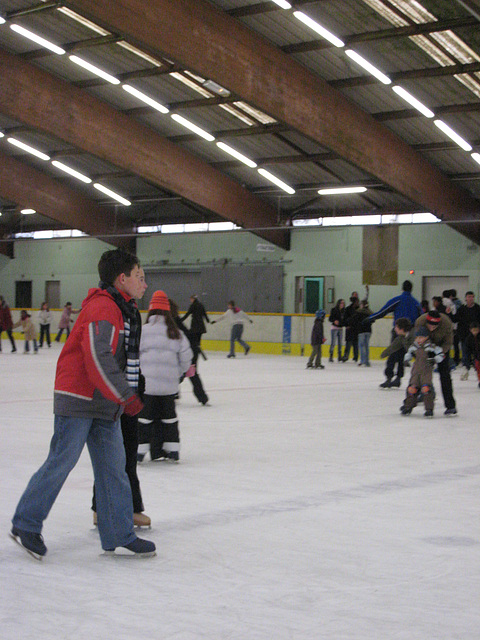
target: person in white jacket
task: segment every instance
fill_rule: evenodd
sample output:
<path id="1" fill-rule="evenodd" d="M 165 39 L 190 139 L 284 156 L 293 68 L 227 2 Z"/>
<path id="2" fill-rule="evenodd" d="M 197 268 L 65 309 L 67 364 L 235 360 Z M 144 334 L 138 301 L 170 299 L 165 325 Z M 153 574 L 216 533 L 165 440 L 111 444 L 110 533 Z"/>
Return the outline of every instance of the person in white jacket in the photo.
<path id="1" fill-rule="evenodd" d="M 152 460 L 158 459 L 179 460 L 180 442 L 178 424 L 175 405 L 175 397 L 179 389 L 180 378 L 190 369 L 193 356 L 188 339 L 177 327 L 172 317 L 168 297 L 163 291 L 156 291 L 153 295 L 149 307 L 147 322 L 142 329 L 140 345 L 140 365 L 142 373 L 145 378 L 144 409 L 139 417 L 140 429 L 138 460 L 142 461 L 149 447 Z"/>
<path id="2" fill-rule="evenodd" d="M 39 347 L 42 348 L 45 337 L 47 344 L 49 348 L 51 347 L 50 326 L 53 321 L 53 315 L 49 308 L 48 302 L 43 302 L 40 310 L 38 314 L 38 319 L 40 327 L 40 332 Z"/>
<path id="3" fill-rule="evenodd" d="M 229 321 L 231 325 L 230 351 L 226 358 L 235 358 L 235 340 L 245 349 L 245 355 L 248 355 L 251 348 L 246 342 L 242 340 L 242 336 L 245 322 L 247 321 L 253 324 L 253 322 L 246 313 L 236 306 L 234 301 L 230 300 L 228 303 L 228 309 L 224 314 L 218 317 L 216 321 L 211 321 L 211 324 L 225 320 Z"/>

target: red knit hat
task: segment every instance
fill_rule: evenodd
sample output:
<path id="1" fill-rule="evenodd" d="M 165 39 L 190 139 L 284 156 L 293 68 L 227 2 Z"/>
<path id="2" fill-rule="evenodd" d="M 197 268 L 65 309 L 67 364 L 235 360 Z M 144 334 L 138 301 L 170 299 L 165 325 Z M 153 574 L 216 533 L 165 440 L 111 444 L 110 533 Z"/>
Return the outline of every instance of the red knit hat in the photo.
<path id="1" fill-rule="evenodd" d="M 441 321 L 441 317 L 438 311 L 433 310 L 429 312 L 428 313 L 426 323 L 431 324 L 439 324 Z"/>
<path id="2" fill-rule="evenodd" d="M 149 310 L 166 310 L 170 311 L 170 304 L 167 295 L 162 290 L 156 290 L 152 296 L 149 306 Z"/>

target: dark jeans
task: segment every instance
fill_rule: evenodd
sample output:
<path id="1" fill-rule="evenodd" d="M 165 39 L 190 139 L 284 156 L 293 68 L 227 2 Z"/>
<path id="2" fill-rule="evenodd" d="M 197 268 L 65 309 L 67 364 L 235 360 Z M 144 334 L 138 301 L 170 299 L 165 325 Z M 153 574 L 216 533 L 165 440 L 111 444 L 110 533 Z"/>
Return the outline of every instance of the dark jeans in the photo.
<path id="1" fill-rule="evenodd" d="M 346 341 L 345 349 L 343 358 L 346 362 L 348 360 L 350 352 L 350 349 L 353 348 L 353 360 L 356 361 L 358 360 L 359 351 L 358 342 L 358 336 L 356 336 L 352 339 L 350 339 Z"/>
<path id="2" fill-rule="evenodd" d="M 467 337 L 465 337 L 465 338 L 461 340 L 462 362 L 463 365 L 469 370 L 471 366 L 472 356 L 472 355 L 468 346 Z"/>
<path id="3" fill-rule="evenodd" d="M 450 372 L 450 361 L 449 354 L 446 354 L 445 358 L 438 366 L 438 370 L 440 377 L 440 381 L 443 398 L 446 409 L 456 408 L 455 400 L 453 394 L 453 390 L 451 377 Z"/>
<path id="4" fill-rule="evenodd" d="M 233 325 L 231 329 L 230 346 L 230 355 L 234 355 L 235 351 L 234 345 L 236 341 L 247 351 L 249 346 L 246 342 L 242 340 L 242 336 L 244 328 L 244 325 L 239 323 Z"/>
<path id="5" fill-rule="evenodd" d="M 12 348 L 12 350 L 16 350 L 16 347 L 14 339 L 12 333 L 12 329 L 2 329 L 0 326 L 0 352 L 1 350 L 1 335 L 3 332 L 4 331 L 6 332 L 10 340 Z"/>
<path id="6" fill-rule="evenodd" d="M 397 368 L 396 377 L 402 378 L 404 374 L 404 358 L 407 351 L 403 348 L 390 355 L 387 360 L 386 365 L 385 371 L 385 375 L 388 379 L 392 379 L 394 376 L 394 372 L 395 366 L 397 363 Z M 392 341 L 396 338 L 396 333 L 392 330 Z"/>
<path id="7" fill-rule="evenodd" d="M 40 325 L 40 331 L 39 346 L 43 348 L 44 337 L 49 347 L 51 343 L 50 332 L 50 325 L 48 324 L 43 324 L 45 325 Z"/>
<path id="8" fill-rule="evenodd" d="M 61 335 L 63 334 L 63 331 L 66 331 L 67 336 L 67 340 L 70 334 L 70 328 L 68 327 L 64 328 L 60 328 L 55 339 L 58 342 L 60 342 Z"/>
<path id="9" fill-rule="evenodd" d="M 121 417 L 121 427 L 126 457 L 126 465 L 125 469 L 130 482 L 133 501 L 133 510 L 135 514 L 144 511 L 144 508 L 137 471 L 138 428 L 138 421 L 136 416 L 128 416 L 124 414 Z M 92 510 L 96 512 L 96 506 L 95 485 L 93 491 Z"/>
<path id="10" fill-rule="evenodd" d="M 150 443 L 150 452 L 152 460 L 162 457 L 163 452 L 178 452 L 180 448 L 180 442 L 177 415 L 176 417 L 175 399 L 175 395 L 161 396 L 154 396 L 145 394 L 144 398 L 145 406 L 139 416 L 139 443 Z"/>

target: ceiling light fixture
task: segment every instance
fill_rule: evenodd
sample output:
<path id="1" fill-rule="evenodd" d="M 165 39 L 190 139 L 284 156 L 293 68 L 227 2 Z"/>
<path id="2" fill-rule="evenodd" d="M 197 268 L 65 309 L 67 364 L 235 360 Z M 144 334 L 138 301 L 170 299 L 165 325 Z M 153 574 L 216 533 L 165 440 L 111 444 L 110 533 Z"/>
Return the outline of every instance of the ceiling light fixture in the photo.
<path id="1" fill-rule="evenodd" d="M 74 55 L 68 56 L 71 61 L 103 79 L 112 84 L 116 85 L 120 84 L 120 80 L 92 64 Z"/>
<path id="2" fill-rule="evenodd" d="M 16 24 L 10 24 L 10 28 L 17 33 L 30 40 L 36 43 L 58 55 L 62 55 L 66 53 L 64 49 L 60 47 L 40 36 Z"/>
<path id="3" fill-rule="evenodd" d="M 428 118 L 432 118 L 435 114 L 418 100 L 408 92 L 400 86 L 397 85 L 392 87 L 392 90 L 410 104 L 421 113 Z"/>
<path id="4" fill-rule="evenodd" d="M 143 102 L 158 111 L 164 114 L 169 113 L 169 109 L 160 103 L 141 92 L 130 85 L 126 84 L 122 85 L 123 89 Z"/>
<path id="5" fill-rule="evenodd" d="M 313 20 L 308 16 L 302 12 L 296 10 L 293 14 L 295 17 L 313 30 L 336 47 L 340 48 L 345 46 L 345 43 L 339 38 L 323 27 L 318 23 Z"/>
<path id="6" fill-rule="evenodd" d="M 53 159 L 52 164 L 53 165 L 62 171 L 70 175 L 87 184 L 89 184 L 93 181 L 90 178 L 81 173 L 62 163 Z"/>
<path id="7" fill-rule="evenodd" d="M 391 84 L 391 79 L 382 72 L 352 49 L 345 50 L 345 54 L 366 70 L 372 75 L 386 85 Z"/>
<path id="8" fill-rule="evenodd" d="M 471 156 L 476 162 L 480 164 L 480 153 L 472 153 Z"/>
<path id="9" fill-rule="evenodd" d="M 291 9 L 292 7 L 292 5 L 290 3 L 285 0 L 272 0 L 272 1 L 283 9 Z"/>
<path id="10" fill-rule="evenodd" d="M 35 214 L 36 212 L 36 210 L 28 208 L 24 209 L 23 209 L 19 212 L 23 215 L 28 215 Z"/>
<path id="11" fill-rule="evenodd" d="M 349 187 L 327 188 L 318 190 L 318 193 L 321 195 L 352 194 L 357 193 L 362 193 L 368 190 L 366 187 L 358 186 L 352 186 L 354 187 Z"/>
<path id="12" fill-rule="evenodd" d="M 111 190 L 99 183 L 94 183 L 93 185 L 96 189 L 100 191 L 121 203 L 125 205 L 126 206 L 130 206 L 131 202 L 130 201 Z"/>
<path id="13" fill-rule="evenodd" d="M 171 117 L 178 123 L 210 142 L 215 140 L 215 137 L 211 134 L 202 129 L 185 118 L 177 114 L 172 114 Z"/>
<path id="14" fill-rule="evenodd" d="M 0 15 L 0 24 L 5 24 L 6 22 L 6 20 L 2 17 Z"/>
<path id="15" fill-rule="evenodd" d="M 446 123 L 441 120 L 436 119 L 433 123 L 440 129 L 463 149 L 466 151 L 472 151 L 472 146 L 452 129 Z"/>
<path id="16" fill-rule="evenodd" d="M 217 146 L 224 151 L 242 162 L 248 166 L 252 168 L 258 167 L 256 163 L 231 147 L 222 142 L 216 142 Z"/>
<path id="17" fill-rule="evenodd" d="M 72 10 L 62 6 L 57 8 L 57 10 L 62 13 L 86 27 L 99 34 L 105 36 L 110 35 L 110 33 L 96 24 L 80 15 Z"/>
<path id="18" fill-rule="evenodd" d="M 261 167 L 258 171 L 261 175 L 271 182 L 276 185 L 289 194 L 292 195 L 296 192 L 294 189 L 272 174 Z"/>
<path id="19" fill-rule="evenodd" d="M 9 143 L 35 156 L 44 161 L 49 161 L 50 157 L 44 153 L 39 151 L 36 149 L 12 137 L 8 137 L 7 140 Z"/>

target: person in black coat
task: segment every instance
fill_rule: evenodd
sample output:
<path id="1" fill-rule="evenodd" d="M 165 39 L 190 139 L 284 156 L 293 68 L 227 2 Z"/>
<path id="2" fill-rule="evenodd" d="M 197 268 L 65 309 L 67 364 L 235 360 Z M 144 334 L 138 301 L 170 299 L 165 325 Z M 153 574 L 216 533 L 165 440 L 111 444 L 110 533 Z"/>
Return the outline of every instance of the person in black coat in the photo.
<path id="1" fill-rule="evenodd" d="M 311 340 L 312 352 L 305 368 L 313 368 L 313 367 L 322 369 L 326 368 L 321 363 L 321 348 L 324 341 L 324 329 L 323 324 L 325 316 L 325 311 L 321 310 L 316 311 L 314 324 L 312 329 Z"/>
<path id="2" fill-rule="evenodd" d="M 196 295 L 192 295 L 190 298 L 191 303 L 185 315 L 179 319 L 183 322 L 191 315 L 191 323 L 190 328 L 188 331 L 188 337 L 194 354 L 193 363 L 196 365 L 201 349 L 201 340 L 202 334 L 206 333 L 206 328 L 204 320 L 208 323 L 210 322 L 205 309 L 201 302 L 198 300 Z"/>

